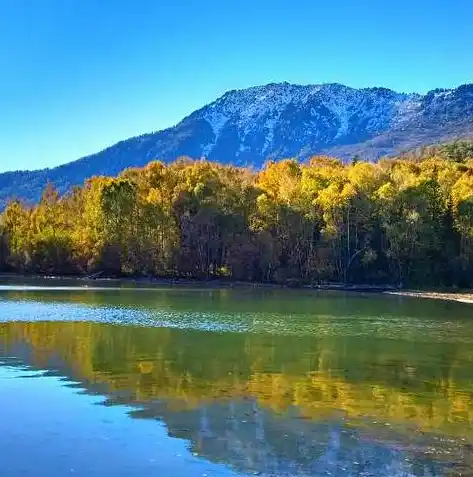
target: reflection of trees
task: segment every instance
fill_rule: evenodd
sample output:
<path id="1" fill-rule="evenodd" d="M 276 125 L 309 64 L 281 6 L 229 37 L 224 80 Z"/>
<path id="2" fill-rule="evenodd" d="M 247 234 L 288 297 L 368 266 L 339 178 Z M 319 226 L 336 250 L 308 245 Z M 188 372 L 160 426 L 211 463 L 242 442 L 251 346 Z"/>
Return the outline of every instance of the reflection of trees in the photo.
<path id="1" fill-rule="evenodd" d="M 253 399 L 234 399 L 214 402 L 188 409 L 169 410 L 163 402 L 148 403 L 145 408 L 133 412 L 134 418 L 159 418 L 164 420 L 171 436 L 188 440 L 191 444 L 191 450 L 199 455 L 257 475 L 293 476 L 326 475 L 338 476 L 361 475 L 384 477 L 397 475 L 428 476 L 439 475 L 440 462 L 434 463 L 424 456 L 420 448 L 410 454 L 410 462 L 405 452 L 391 443 L 386 446 L 386 441 L 363 437 L 360 432 L 335 421 L 316 421 L 301 419 L 296 415 L 286 415 L 282 417 L 257 405 Z"/>
<path id="2" fill-rule="evenodd" d="M 130 402 L 148 403 L 158 400 L 166 400 L 168 410 L 190 411 L 220 400 L 251 399 L 264 409 L 284 411 L 295 405 L 303 417 L 315 418 L 327 417 L 340 410 L 352 419 L 370 417 L 377 420 L 414 424 L 425 430 L 438 430 L 452 435 L 463 434 L 473 421 L 473 386 L 470 382 L 471 356 L 468 350 L 443 344 L 439 349 L 442 358 L 430 365 L 425 358 L 428 349 L 420 343 L 402 350 L 390 348 L 389 342 L 375 344 L 358 340 L 354 342 L 340 338 L 323 339 L 249 334 L 222 334 L 154 328 L 124 327 L 110 325 L 73 322 L 0 323 L 0 348 L 7 354 L 19 356 L 31 365 L 47 369 L 56 369 L 81 381 L 92 390 L 95 385 L 105 385 L 109 394 L 126 395 Z M 403 351 L 404 361 L 395 360 Z"/>

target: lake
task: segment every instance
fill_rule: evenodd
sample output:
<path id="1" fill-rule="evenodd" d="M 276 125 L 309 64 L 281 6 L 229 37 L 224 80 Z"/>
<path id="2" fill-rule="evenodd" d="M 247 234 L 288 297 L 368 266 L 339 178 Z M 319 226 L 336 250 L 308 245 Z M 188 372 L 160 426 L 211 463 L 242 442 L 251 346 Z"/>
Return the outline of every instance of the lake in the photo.
<path id="1" fill-rule="evenodd" d="M 4 477 L 125 476 L 359 476 L 388 477 L 473 475 L 473 305 L 385 295 L 274 289 L 141 288 L 129 287 L 85 288 L 69 281 L 59 285 L 4 283 L 0 288 L 0 473 Z"/>

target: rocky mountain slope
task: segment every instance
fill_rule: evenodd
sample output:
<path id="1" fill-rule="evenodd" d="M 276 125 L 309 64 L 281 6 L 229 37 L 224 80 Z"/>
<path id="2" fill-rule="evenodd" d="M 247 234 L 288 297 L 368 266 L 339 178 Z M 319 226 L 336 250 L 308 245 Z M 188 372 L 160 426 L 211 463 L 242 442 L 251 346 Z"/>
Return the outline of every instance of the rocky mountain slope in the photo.
<path id="1" fill-rule="evenodd" d="M 266 160 L 297 156 L 303 159 L 313 154 L 324 153 L 348 159 L 356 155 L 372 160 L 420 146 L 473 135 L 473 83 L 449 90 L 437 89 L 424 95 L 399 93 L 383 88 L 356 89 L 338 84 L 329 84 L 304 86 L 281 83 L 230 91 L 212 103 L 191 114 L 174 127 L 122 141 L 98 153 L 53 169 L 0 174 L 0 208 L 10 197 L 18 197 L 31 201 L 37 201 L 46 182 L 52 181 L 63 191 L 93 175 L 101 174 L 114 175 L 129 166 L 141 166 L 156 158 L 166 161 L 171 161 L 182 155 L 198 158 L 203 157 L 224 163 L 260 167 Z"/>

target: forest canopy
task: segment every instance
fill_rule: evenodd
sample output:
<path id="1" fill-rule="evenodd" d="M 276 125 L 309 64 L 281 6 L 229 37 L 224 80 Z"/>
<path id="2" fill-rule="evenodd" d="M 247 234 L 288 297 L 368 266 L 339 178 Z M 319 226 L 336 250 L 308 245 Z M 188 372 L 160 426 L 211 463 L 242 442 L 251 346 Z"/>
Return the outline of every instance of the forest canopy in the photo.
<path id="1" fill-rule="evenodd" d="M 473 286 L 473 161 L 464 150 L 433 150 L 418 157 L 385 159 L 375 164 L 357 160 L 347 165 L 333 158 L 317 156 L 303 164 L 293 159 L 267 163 L 261 171 L 182 158 L 169 165 L 155 160 L 143 168 L 126 169 L 119 177 L 95 177 L 61 197 L 53 185 L 47 185 L 39 205 L 29 206 L 12 200 L 0 217 L 0 271 L 47 274 L 89 274 L 100 272 L 109 276 L 142 276 L 209 279 L 216 277 L 248 281 L 314 283 L 333 281 L 351 283 L 381 283 L 430 286 Z"/>

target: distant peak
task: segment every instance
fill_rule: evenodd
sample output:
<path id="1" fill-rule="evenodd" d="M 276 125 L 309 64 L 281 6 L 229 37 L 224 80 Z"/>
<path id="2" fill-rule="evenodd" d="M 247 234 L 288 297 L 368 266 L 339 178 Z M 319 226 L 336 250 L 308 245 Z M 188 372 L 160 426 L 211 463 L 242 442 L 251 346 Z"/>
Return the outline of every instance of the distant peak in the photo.
<path id="1" fill-rule="evenodd" d="M 155 158 L 168 162 L 180 156 L 203 157 L 232 164 L 261 166 L 268 158 L 277 159 L 288 157 L 305 158 L 313 154 L 331 154 L 347 159 L 357 154 L 366 159 L 375 159 L 419 146 L 464 137 L 471 137 L 473 129 L 473 84 L 465 84 L 449 89 L 437 89 L 425 94 L 398 92 L 381 86 L 356 88 L 339 83 L 295 84 L 286 81 L 230 90 L 212 102 L 193 112 L 173 127 L 121 141 L 100 152 L 54 169 L 31 172 L 0 174 L 0 210 L 10 197 L 17 197 L 34 202 L 39 200 L 41 190 L 47 181 L 56 183 L 62 193 L 93 175 L 115 175 L 127 167 L 140 167 Z"/>

